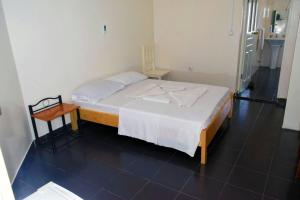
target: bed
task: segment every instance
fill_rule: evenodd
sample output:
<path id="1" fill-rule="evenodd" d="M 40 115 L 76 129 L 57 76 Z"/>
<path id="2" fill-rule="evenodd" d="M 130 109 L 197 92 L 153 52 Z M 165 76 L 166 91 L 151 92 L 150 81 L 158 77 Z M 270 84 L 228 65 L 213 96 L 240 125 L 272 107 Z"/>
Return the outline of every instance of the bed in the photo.
<path id="1" fill-rule="evenodd" d="M 173 123 L 176 130 L 179 126 L 190 125 L 197 125 L 194 130 L 198 131 L 197 135 L 199 139 L 188 134 L 189 126 L 184 129 L 179 134 L 184 135 L 179 139 L 183 141 L 185 137 L 190 137 L 197 145 L 201 147 L 201 164 L 204 165 L 207 163 L 207 150 L 208 146 L 216 135 L 218 130 L 226 119 L 232 117 L 233 101 L 233 96 L 228 88 L 209 85 L 158 80 L 143 78 L 140 80 L 135 80 L 134 83 L 126 84 L 116 91 L 97 101 L 92 102 L 72 97 L 74 103 L 80 106 L 80 118 L 84 120 L 118 128 L 118 131 L 128 128 L 130 137 L 140 138 L 130 134 L 131 128 L 132 124 L 137 124 L 137 132 L 140 133 L 144 131 L 147 132 L 148 124 L 152 123 L 152 119 L 156 122 L 159 121 L 161 127 L 164 138 L 169 129 L 170 134 L 167 139 L 168 143 L 172 138 L 178 135 L 172 135 L 172 131 L 170 127 Z M 147 88 L 152 91 L 153 87 L 157 90 L 166 88 L 174 90 L 180 90 L 179 88 L 183 87 L 184 91 L 191 91 L 196 88 L 206 88 L 202 92 L 190 106 L 178 105 L 178 102 L 176 102 L 171 94 L 180 94 L 180 92 L 168 92 L 168 99 L 163 98 L 148 101 L 148 99 L 138 98 L 136 95 Z M 145 141 L 156 143 L 157 137 L 152 141 L 152 135 L 148 134 L 160 129 L 150 129 L 147 134 L 142 134 Z M 72 129 L 74 130 L 78 129 L 76 115 L 71 115 Z M 158 145 L 174 148 L 174 145 L 167 145 L 163 142 Z M 127 116 L 135 116 L 133 121 L 127 120 Z M 172 121 L 167 127 L 168 120 Z M 141 129 L 140 120 L 143 125 Z M 182 93 L 185 97 L 187 93 Z M 153 126 L 157 128 L 155 123 Z M 179 146 L 176 143 L 175 147 Z M 124 122 L 129 121 L 128 124 Z M 162 87 L 168 85 L 168 87 Z M 191 152 L 189 155 L 193 155 Z"/>

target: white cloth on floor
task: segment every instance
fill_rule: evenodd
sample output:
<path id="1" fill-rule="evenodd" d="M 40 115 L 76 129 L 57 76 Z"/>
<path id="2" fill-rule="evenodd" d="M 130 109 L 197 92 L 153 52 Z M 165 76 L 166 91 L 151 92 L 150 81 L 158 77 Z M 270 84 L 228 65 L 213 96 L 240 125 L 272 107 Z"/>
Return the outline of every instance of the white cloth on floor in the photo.
<path id="1" fill-rule="evenodd" d="M 73 193 L 62 187 L 52 182 L 50 182 L 40 188 L 34 193 L 24 199 L 25 200 L 84 200 Z"/>

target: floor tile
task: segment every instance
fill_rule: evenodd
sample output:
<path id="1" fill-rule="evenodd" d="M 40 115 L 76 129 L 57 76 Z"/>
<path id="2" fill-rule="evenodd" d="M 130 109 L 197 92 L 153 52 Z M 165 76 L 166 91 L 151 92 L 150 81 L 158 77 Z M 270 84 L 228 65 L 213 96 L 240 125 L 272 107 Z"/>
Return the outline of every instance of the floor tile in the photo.
<path id="1" fill-rule="evenodd" d="M 88 165 L 83 169 L 78 171 L 76 175 L 75 173 L 73 176 L 77 176 L 81 179 L 94 186 L 99 188 L 104 186 L 109 180 L 113 178 L 114 174 L 120 173 L 120 170 L 113 168 L 107 164 L 98 162 L 99 163 L 90 163 L 90 165 Z"/>
<path id="2" fill-rule="evenodd" d="M 278 178 L 270 177 L 265 194 L 268 196 L 280 199 L 281 200 L 299 200 L 300 198 L 300 184 L 296 184 L 293 182 Z"/>
<path id="3" fill-rule="evenodd" d="M 279 68 L 274 70 L 269 68 L 270 67 L 259 67 L 258 69 L 253 76 L 252 79 L 254 87 L 253 89 L 247 89 L 243 92 L 241 94 L 242 97 L 248 97 L 256 99 L 261 99 L 270 101 L 275 100 L 277 94 L 277 90 L 279 81 L 280 74 L 280 70 Z"/>
<path id="4" fill-rule="evenodd" d="M 139 158 L 130 165 L 125 168 L 125 169 L 134 174 L 138 176 L 139 176 L 150 179 L 160 170 L 160 168 L 165 162 L 162 161 L 146 155 L 140 155 Z"/>
<path id="5" fill-rule="evenodd" d="M 236 160 L 237 160 L 240 150 L 229 148 L 218 148 L 218 146 L 216 146 L 215 150 L 212 151 L 209 155 L 209 160 L 215 160 L 219 162 L 223 162 L 227 164 L 233 165 Z"/>
<path id="6" fill-rule="evenodd" d="M 230 178 L 229 183 L 236 186 L 250 190 L 257 193 L 263 193 L 264 189 L 265 179 L 266 181 L 266 175 L 259 173 L 256 172 L 249 169 L 244 168 L 240 167 L 236 167 L 233 172 Z"/>
<path id="7" fill-rule="evenodd" d="M 272 154 L 266 154 L 262 152 L 261 152 L 260 148 L 256 148 L 256 150 L 246 151 L 243 152 L 239 158 L 237 162 L 237 165 L 242 167 L 249 168 L 256 171 L 260 171 L 262 173 L 267 173 L 269 169 L 270 164 L 272 160 Z"/>
<path id="8" fill-rule="evenodd" d="M 176 150 L 169 148 L 163 147 L 156 145 L 151 144 L 151 145 L 145 147 L 145 149 L 144 153 L 149 156 L 155 157 L 157 159 L 161 159 L 159 160 L 165 161 L 169 160 L 176 152 Z"/>
<path id="9" fill-rule="evenodd" d="M 206 166 L 201 166 L 198 172 L 195 172 L 202 176 L 206 176 L 207 177 L 212 178 L 225 182 L 227 179 L 233 166 L 225 163 L 219 162 L 212 160 L 205 165 Z"/>
<path id="10" fill-rule="evenodd" d="M 198 148 L 195 153 L 194 157 L 192 157 L 188 155 L 185 153 L 177 151 L 175 153 L 168 161 L 168 162 L 186 169 L 194 171 L 194 170 L 198 170 L 199 166 L 200 166 L 201 156 L 200 148 Z"/>
<path id="11" fill-rule="evenodd" d="M 35 188 L 32 186 L 28 184 L 20 179 L 18 179 L 14 181 L 13 186 L 12 186 L 15 197 L 17 200 L 19 199 L 23 199 L 23 198 L 28 196 L 34 192 L 35 192 Z"/>
<path id="12" fill-rule="evenodd" d="M 93 200 L 122 200 L 122 198 L 104 189 L 103 189 L 98 192 L 96 194 L 92 199 Z"/>
<path id="13" fill-rule="evenodd" d="M 84 180 L 81 179 L 77 177 L 73 177 L 69 176 L 70 177 L 66 177 L 57 181 L 54 182 L 72 192 L 80 197 L 84 199 L 90 199 L 95 195 L 93 194 L 101 188 L 89 184 Z"/>
<path id="14" fill-rule="evenodd" d="M 135 197 L 134 200 L 152 200 L 156 199 L 173 200 L 177 193 L 177 191 L 171 190 L 163 186 L 153 183 L 149 182 Z"/>
<path id="15" fill-rule="evenodd" d="M 230 185 L 228 185 L 225 187 L 220 199 L 223 200 L 256 200 L 260 200 L 261 198 L 261 196 L 252 192 L 250 192 L 246 190 L 241 189 Z"/>
<path id="16" fill-rule="evenodd" d="M 66 173 L 65 171 L 58 169 L 53 166 L 45 164 L 39 164 L 35 163 L 28 168 L 20 171 L 18 175 L 20 179 L 37 189 L 38 188 L 51 181 L 56 181 L 61 179 L 65 177 Z"/>
<path id="17" fill-rule="evenodd" d="M 296 165 L 286 164 L 279 162 L 273 162 L 271 167 L 270 174 L 273 176 L 279 177 L 284 179 L 288 179 L 292 181 L 295 179 L 297 167 Z"/>
<path id="18" fill-rule="evenodd" d="M 265 197 L 264 195 L 263 200 L 278 200 L 280 199 L 272 197 L 266 196 Z"/>
<path id="19" fill-rule="evenodd" d="M 122 150 L 122 149 L 108 145 L 103 144 L 93 151 L 93 153 L 91 153 L 94 160 L 97 160 L 103 162 L 112 166 L 116 168 L 123 169 L 124 169 L 137 159 L 138 155 L 139 154 L 130 153 Z"/>
<path id="20" fill-rule="evenodd" d="M 211 200 L 213 200 L 218 199 L 218 198 L 223 187 L 224 183 L 216 180 L 204 177 L 197 175 L 193 175 L 189 180 L 183 189 L 183 192 L 196 197 L 200 199 Z"/>
<path id="21" fill-rule="evenodd" d="M 189 196 L 184 194 L 180 194 L 176 199 L 177 200 L 200 200 L 198 198 Z"/>
<path id="22" fill-rule="evenodd" d="M 131 174 L 123 172 L 121 172 L 113 174 L 113 176 L 109 181 L 109 182 L 105 184 L 104 188 L 121 197 L 125 199 L 130 199 L 145 185 L 147 181 L 146 180 Z"/>
<path id="23" fill-rule="evenodd" d="M 193 170 L 187 170 L 187 169 L 170 163 L 166 163 L 159 171 L 155 176 L 153 179 L 154 181 L 162 184 L 172 188 L 176 190 L 179 190 L 184 184 L 189 177 L 193 172 Z"/>

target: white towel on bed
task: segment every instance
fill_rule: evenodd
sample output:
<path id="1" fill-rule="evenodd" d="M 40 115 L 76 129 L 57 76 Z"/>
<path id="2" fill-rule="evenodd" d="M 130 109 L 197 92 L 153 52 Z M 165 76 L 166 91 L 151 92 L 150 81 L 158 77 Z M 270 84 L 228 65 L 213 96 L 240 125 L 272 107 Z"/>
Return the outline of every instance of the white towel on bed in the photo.
<path id="1" fill-rule="evenodd" d="M 130 97 L 137 98 L 142 97 L 149 91 L 157 87 L 157 84 L 155 84 L 151 83 L 153 84 L 148 84 L 137 90 L 133 91 L 132 91 L 127 95 Z"/>
<path id="2" fill-rule="evenodd" d="M 197 88 L 189 89 L 182 91 L 170 92 L 170 96 L 172 96 L 176 101 L 180 107 L 190 107 L 194 105 L 197 100 L 207 92 L 207 90 L 206 88 L 198 87 Z"/>
<path id="3" fill-rule="evenodd" d="M 143 100 L 148 101 L 157 102 L 155 103 L 160 103 L 169 104 L 171 102 L 170 98 L 169 98 L 165 95 L 157 95 L 155 96 L 147 96 L 143 97 Z"/>

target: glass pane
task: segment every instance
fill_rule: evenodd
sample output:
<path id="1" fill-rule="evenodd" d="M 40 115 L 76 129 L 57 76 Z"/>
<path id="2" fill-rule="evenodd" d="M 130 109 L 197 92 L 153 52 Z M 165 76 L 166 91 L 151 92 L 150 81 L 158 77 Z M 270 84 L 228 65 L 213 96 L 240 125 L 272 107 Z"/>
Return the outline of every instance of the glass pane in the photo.
<path id="1" fill-rule="evenodd" d="M 252 10 L 251 12 L 252 8 L 252 0 L 248 0 L 248 6 L 247 15 L 248 15 L 247 19 L 248 17 L 247 22 L 247 32 L 251 32 L 251 25 L 252 19 L 251 21 Z"/>
<path id="2" fill-rule="evenodd" d="M 256 6 L 256 0 L 252 0 L 252 4 L 251 13 L 252 11 L 251 18 L 251 32 L 255 31 L 254 30 L 255 24 L 255 12 L 256 8 L 255 10 Z"/>

